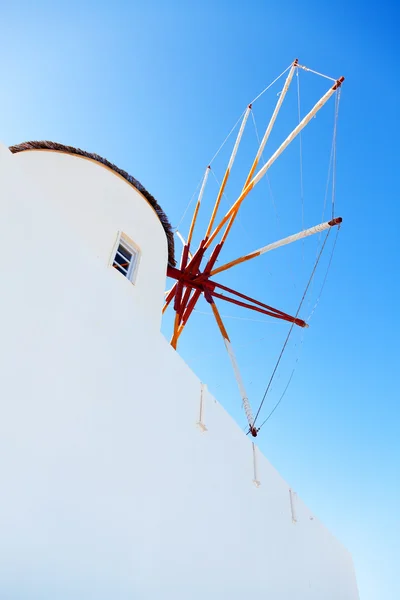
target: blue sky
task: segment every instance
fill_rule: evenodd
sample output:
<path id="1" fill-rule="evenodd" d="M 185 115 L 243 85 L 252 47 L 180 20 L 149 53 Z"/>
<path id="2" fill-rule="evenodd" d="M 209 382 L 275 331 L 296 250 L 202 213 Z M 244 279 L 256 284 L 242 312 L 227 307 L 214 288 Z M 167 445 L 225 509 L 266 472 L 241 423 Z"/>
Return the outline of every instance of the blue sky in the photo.
<path id="1" fill-rule="evenodd" d="M 398 363 L 398 232 L 400 212 L 398 200 L 398 48 L 394 29 L 399 17 L 395 3 L 327 2 L 201 2 L 23 2 L 2 3 L 1 36 L 3 50 L 1 54 L 0 138 L 8 145 L 31 139 L 51 139 L 99 153 L 134 175 L 156 196 L 176 227 L 208 162 L 248 102 L 298 56 L 301 63 L 336 77 L 345 75 L 339 118 L 336 210 L 344 219 L 327 284 L 307 332 L 295 332 L 276 384 L 264 407 L 265 415 L 279 397 L 295 364 L 295 376 L 281 405 L 261 433 L 259 444 L 270 460 L 354 556 L 361 600 L 399 600 L 400 590 L 396 567 L 399 563 L 399 460 L 400 456 Z M 224 256 L 230 259 L 302 228 L 299 177 L 299 148 L 297 142 L 269 173 L 278 220 L 265 181 L 244 208 Z M 228 273 L 223 281 L 285 310 L 295 311 L 321 239 L 317 239 Z M 258 405 L 288 328 L 262 317 L 222 306 L 254 407 Z M 182 338 L 181 350 L 188 362 L 242 425 L 240 402 L 223 346 L 204 302 Z M 322 211 L 333 119 L 332 102 L 303 135 L 304 210 L 306 226 L 318 224 Z M 256 147 L 255 134 L 245 137 L 236 172 L 227 191 L 228 201 L 233 201 Z M 330 87 L 328 82 L 300 72 L 302 113 Z M 270 143 L 274 148 L 296 122 L 297 98 L 295 84 Z M 263 131 L 280 85 L 253 107 L 258 128 Z M 306 317 L 317 299 L 332 247 L 332 238 L 302 315 Z M 197 235 L 204 229 L 217 188 L 210 180 Z M 228 145 L 215 162 L 215 174 L 221 179 Z M 189 224 L 186 218 L 179 227 L 185 235 Z M 244 322 L 236 317 L 257 319 Z"/>

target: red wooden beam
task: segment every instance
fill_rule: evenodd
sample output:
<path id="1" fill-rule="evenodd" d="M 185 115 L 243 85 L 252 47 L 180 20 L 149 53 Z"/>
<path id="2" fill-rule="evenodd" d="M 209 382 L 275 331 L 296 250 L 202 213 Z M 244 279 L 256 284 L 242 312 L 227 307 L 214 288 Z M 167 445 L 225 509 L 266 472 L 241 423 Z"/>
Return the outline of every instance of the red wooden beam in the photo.
<path id="1" fill-rule="evenodd" d="M 201 290 L 197 289 L 190 300 L 186 309 L 182 317 L 182 324 L 184 325 L 186 324 L 188 319 L 193 311 L 198 300 L 201 294 Z"/>
<path id="2" fill-rule="evenodd" d="M 224 290 L 239 297 L 243 298 L 243 299 L 258 305 L 266 309 L 280 314 L 286 316 L 291 316 L 286 313 L 259 301 L 255 299 L 245 295 L 219 283 L 213 282 L 214 286 Z"/>
<path id="3" fill-rule="evenodd" d="M 213 281 L 206 279 L 202 281 L 199 281 L 199 278 L 189 274 L 185 271 L 183 274 L 180 270 L 173 267 L 168 267 L 167 273 L 168 277 L 179 280 L 183 281 L 185 284 L 202 291 L 206 288 L 212 291 L 215 287 L 215 283 Z"/>
<path id="4" fill-rule="evenodd" d="M 176 292 L 177 284 L 174 284 L 173 288 L 170 290 L 165 299 L 165 306 L 168 306 L 171 301 L 174 297 Z"/>
<path id="5" fill-rule="evenodd" d="M 179 312 L 181 320 L 182 321 L 183 314 L 187 307 L 187 305 L 189 301 L 191 293 L 193 289 L 191 286 L 187 286 L 181 302 L 181 304 Z"/>
<path id="6" fill-rule="evenodd" d="M 179 322 L 184 326 L 187 322 L 196 305 L 201 293 L 207 295 L 211 294 L 220 299 L 261 313 L 269 316 L 290 322 L 302 327 L 308 326 L 305 322 L 282 311 L 217 282 L 210 280 L 209 275 L 218 257 L 222 244 L 216 246 L 203 272 L 198 274 L 199 267 L 204 254 L 203 241 L 198 250 L 191 260 L 187 263 L 189 248 L 185 247 L 182 258 L 181 269 L 168 266 L 167 271 L 168 276 L 178 281 L 166 297 L 166 304 L 175 296 L 174 308 L 179 315 Z M 216 292 L 215 287 L 248 301 L 244 302 Z M 194 288 L 195 292 L 190 299 L 190 294 Z"/>
<path id="7" fill-rule="evenodd" d="M 230 298 L 214 291 L 212 294 L 212 296 L 231 303 L 262 313 L 275 318 L 291 322 L 301 327 L 307 327 L 307 323 L 304 321 L 295 317 L 285 314 L 281 314 L 277 312 L 272 312 L 257 306 L 253 306 L 250 304 L 242 302 L 233 298 Z"/>
<path id="8" fill-rule="evenodd" d="M 183 278 L 179 278 L 174 301 L 174 308 L 177 313 L 180 311 L 180 306 L 182 297 L 183 289 Z M 184 274 L 186 268 L 189 252 L 189 245 L 185 244 L 182 254 L 180 269 L 181 273 Z"/>
<path id="9" fill-rule="evenodd" d="M 182 274 L 180 270 L 178 268 L 168 265 L 167 270 L 167 276 L 174 279 L 178 280 Z"/>

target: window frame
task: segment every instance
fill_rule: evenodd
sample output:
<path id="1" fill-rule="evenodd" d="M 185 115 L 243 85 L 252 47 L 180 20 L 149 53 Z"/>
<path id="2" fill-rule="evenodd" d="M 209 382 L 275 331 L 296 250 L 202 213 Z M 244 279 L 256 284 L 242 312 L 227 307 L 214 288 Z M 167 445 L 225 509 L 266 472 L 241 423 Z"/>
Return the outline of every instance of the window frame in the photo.
<path id="1" fill-rule="evenodd" d="M 138 269 L 141 255 L 140 247 L 122 231 L 118 232 L 116 241 L 114 245 L 110 262 L 110 266 L 118 272 L 133 285 L 135 284 Z M 132 257 L 129 264 L 128 268 L 120 267 L 121 269 L 126 271 L 126 275 L 114 265 L 117 252 L 120 256 L 124 256 L 118 251 L 121 245 L 126 251 L 130 253 Z"/>

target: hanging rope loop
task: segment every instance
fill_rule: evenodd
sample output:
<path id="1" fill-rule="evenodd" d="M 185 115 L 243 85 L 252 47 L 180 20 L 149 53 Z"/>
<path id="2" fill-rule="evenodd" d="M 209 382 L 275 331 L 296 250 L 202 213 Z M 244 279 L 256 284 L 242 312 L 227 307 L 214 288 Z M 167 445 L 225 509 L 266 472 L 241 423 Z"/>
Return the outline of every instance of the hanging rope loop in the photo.
<path id="1" fill-rule="evenodd" d="M 294 323 L 292 323 L 278 358 L 260 404 L 253 422 L 253 427 L 254 427 L 261 410 L 269 391 L 286 348 L 293 330 Z M 300 302 L 295 316 L 297 318 L 307 294 L 308 290 L 313 279 L 319 262 L 323 252 L 329 236 L 331 229 L 328 229 L 324 242 L 321 248 L 317 258 L 313 269 Z"/>

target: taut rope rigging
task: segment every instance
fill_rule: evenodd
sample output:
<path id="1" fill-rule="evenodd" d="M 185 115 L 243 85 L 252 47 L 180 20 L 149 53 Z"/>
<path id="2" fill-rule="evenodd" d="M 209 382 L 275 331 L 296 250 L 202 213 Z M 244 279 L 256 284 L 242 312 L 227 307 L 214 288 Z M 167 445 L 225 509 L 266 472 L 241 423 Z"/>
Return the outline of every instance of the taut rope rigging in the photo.
<path id="1" fill-rule="evenodd" d="M 260 94 L 246 109 L 206 168 L 186 242 L 182 237 L 184 244 L 179 268 L 168 266 L 167 275 L 176 280 L 173 286 L 166 295 L 163 313 L 174 299 L 175 317 L 171 345 L 176 349 L 179 338 L 202 294 L 211 308 L 226 347 L 240 392 L 249 427 L 249 432 L 255 437 L 258 431 L 255 426 L 258 417 L 273 380 L 294 326 L 307 327 L 307 323 L 298 317 L 328 238 L 331 228 L 340 224 L 342 218 L 333 218 L 329 221 L 300 232 L 277 241 L 217 268 L 214 267 L 241 206 L 248 195 L 266 174 L 276 160 L 302 131 L 316 114 L 337 91 L 344 80 L 343 76 L 335 82 L 306 115 L 300 121 L 300 95 L 298 86 L 298 101 L 299 123 L 264 164 L 257 170 L 268 140 L 295 73 L 298 78 L 298 68 L 306 68 L 298 64 L 297 59 Z M 275 249 L 327 229 L 327 233 L 295 316 L 289 314 L 221 284 L 210 277 L 222 271 Z M 260 405 L 254 418 L 249 401 L 228 334 L 216 305 L 215 298 L 247 308 L 278 319 L 290 322 L 291 326 Z M 215 222 L 225 188 L 232 169 L 253 103 L 287 72 L 287 76 L 264 134 L 240 194 L 219 223 L 215 227 Z M 211 164 L 241 120 L 241 124 L 224 174 L 207 228 L 198 248 L 191 252 L 190 248 Z M 204 254 L 221 232 L 221 240 L 210 250 L 211 254 L 207 259 Z M 333 173 L 335 178 L 336 149 L 332 156 Z M 335 186 L 333 184 L 332 201 L 334 207 Z M 334 135 L 334 147 L 336 148 L 336 129 Z M 301 170 L 301 189 L 303 187 Z M 335 112 L 337 116 L 338 100 Z M 302 150 L 300 156 L 302 161 Z"/>
<path id="2" fill-rule="evenodd" d="M 271 386 L 272 382 L 274 378 L 291 335 L 293 329 L 294 323 L 292 323 L 279 355 L 271 376 L 263 396 L 262 400 L 258 409 L 252 425 L 254 429 L 254 427 L 261 410 Z M 309 288 L 315 274 L 316 270 L 324 249 L 330 233 L 330 229 L 328 229 L 324 242 L 320 250 L 304 292 L 299 304 L 296 314 L 296 318 L 300 311 L 307 294 Z"/>

